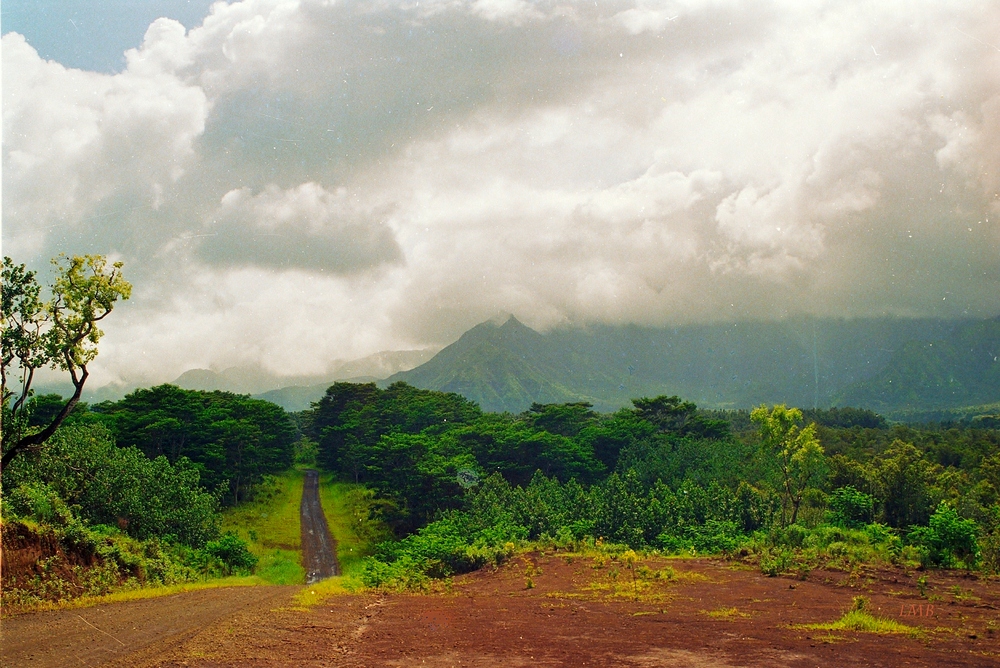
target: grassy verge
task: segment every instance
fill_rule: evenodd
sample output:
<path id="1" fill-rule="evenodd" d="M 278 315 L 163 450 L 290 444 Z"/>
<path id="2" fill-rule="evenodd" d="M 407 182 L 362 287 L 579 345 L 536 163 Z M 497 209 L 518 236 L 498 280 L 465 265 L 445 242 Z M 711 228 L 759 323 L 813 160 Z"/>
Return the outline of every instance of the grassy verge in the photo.
<path id="1" fill-rule="evenodd" d="M 102 605 L 146 599 L 205 589 L 240 586 L 252 586 L 266 583 L 256 576 L 232 576 L 222 578 L 169 585 L 120 590 L 108 594 L 92 596 L 84 596 L 56 601 L 45 601 L 23 608 L 18 609 L 16 613 L 84 608 Z"/>
<path id="2" fill-rule="evenodd" d="M 360 485 L 334 481 L 330 475 L 322 475 L 320 483 L 320 500 L 332 534 L 337 543 L 337 558 L 343 575 L 350 576 L 356 574 L 363 559 L 370 555 L 375 544 L 390 537 L 388 530 L 379 522 L 371 517 L 371 512 L 377 503 L 372 492 Z"/>
<path id="3" fill-rule="evenodd" d="M 282 585 L 303 584 L 306 572 L 302 566 L 301 549 L 300 506 L 304 480 L 302 470 L 292 469 L 275 477 L 267 489 L 262 490 L 252 502 L 225 511 L 221 530 L 234 532 L 249 543 L 250 549 L 259 559 L 255 576 L 265 583 Z"/>
<path id="4" fill-rule="evenodd" d="M 248 543 L 250 551 L 259 559 L 255 575 L 205 579 L 166 585 L 129 587 L 105 594 L 84 596 L 56 601 L 40 601 L 31 605 L 31 610 L 76 608 L 143 599 L 209 588 L 236 586 L 270 585 L 302 585 L 305 579 L 301 553 L 300 505 L 304 481 L 303 466 L 272 477 L 251 502 L 223 511 L 221 531 L 235 533 Z M 360 586 L 356 575 L 364 558 L 370 555 L 373 545 L 390 536 L 382 523 L 372 517 L 378 504 L 372 492 L 359 485 L 334 482 L 330 475 L 322 475 L 320 489 L 321 502 L 332 533 L 338 544 L 338 557 L 343 575 L 304 587 L 296 596 L 296 604 L 305 607 L 319 603 L 330 596 L 352 590 Z"/>

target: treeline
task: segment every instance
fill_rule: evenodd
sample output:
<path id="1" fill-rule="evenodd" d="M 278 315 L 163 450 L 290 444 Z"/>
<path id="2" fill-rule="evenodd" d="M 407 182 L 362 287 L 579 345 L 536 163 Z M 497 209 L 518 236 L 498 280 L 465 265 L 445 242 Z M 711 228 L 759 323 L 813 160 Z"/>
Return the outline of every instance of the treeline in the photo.
<path id="1" fill-rule="evenodd" d="M 186 460 L 199 471 L 204 487 L 221 492 L 220 499 L 224 504 L 236 504 L 248 497 L 265 475 L 285 470 L 292 465 L 298 429 L 288 414 L 275 404 L 247 396 L 218 391 L 209 392 L 186 390 L 169 384 L 137 390 L 118 402 L 104 402 L 91 407 L 91 419 L 107 427 L 121 447 L 135 446 L 151 458 L 164 457 L 171 463 Z"/>
<path id="2" fill-rule="evenodd" d="M 138 540 L 156 537 L 198 547 L 218 536 L 218 511 L 222 506 L 235 504 L 248 497 L 266 475 L 286 470 L 293 462 L 298 429 L 291 417 L 275 404 L 229 393 L 191 391 L 168 385 L 135 391 L 118 402 L 105 402 L 89 407 L 81 403 L 48 442 L 13 460 L 3 474 L 4 504 L 7 515 L 53 519 L 60 513 L 69 513 L 90 524 L 115 526 Z M 29 408 L 29 429 L 48 423 L 51 414 L 64 403 L 56 394 L 34 397 Z"/>
<path id="3" fill-rule="evenodd" d="M 1000 519 L 1000 433 L 989 428 L 892 425 L 872 411 L 856 409 L 707 412 L 674 396 L 635 400 L 633 408 L 599 415 L 586 403 L 535 405 L 521 415 L 485 413 L 459 395 L 419 390 L 401 383 L 387 387 L 338 383 L 302 417 L 303 431 L 316 442 L 322 465 L 346 478 L 368 485 L 395 504 L 386 517 L 404 540 L 383 547 L 373 583 L 393 572 L 390 564 L 422 562 L 430 572 L 460 570 L 479 549 L 486 554 L 513 539 L 563 536 L 567 539 L 601 538 L 635 547 L 718 551 L 754 541 L 758 555 L 770 550 L 803 549 L 810 544 L 856 542 L 880 553 L 927 564 L 973 566 L 994 563 Z M 799 531 L 824 533 L 825 539 L 804 537 Z"/>
<path id="4" fill-rule="evenodd" d="M 172 465 L 180 464 L 197 472 L 199 485 L 215 494 L 223 505 L 233 505 L 247 498 L 266 475 L 285 470 L 291 466 L 299 430 L 293 418 L 281 408 L 269 402 L 227 392 L 185 390 L 172 385 L 162 385 L 149 389 L 139 389 L 116 402 L 104 402 L 91 406 L 79 403 L 64 425 L 100 425 L 120 448 L 137 448 L 149 459 L 163 458 Z M 30 426 L 37 427 L 47 423 L 66 401 L 58 395 L 40 395 L 31 400 L 28 421 Z"/>
<path id="5" fill-rule="evenodd" d="M 488 413 L 457 394 L 420 390 L 400 382 L 381 390 L 374 384 L 335 383 L 309 411 L 290 415 L 271 403 L 229 393 L 190 391 L 167 385 L 136 391 L 120 401 L 78 406 L 49 443 L 18 456 L 2 475 L 4 522 L 20 520 L 54 526 L 62 541 L 121 555 L 126 552 L 115 536 L 146 542 L 128 550 L 145 555 L 153 543 L 180 548 L 170 568 L 150 562 L 144 576 L 162 580 L 250 563 L 230 537 L 219 536 L 219 509 L 245 501 L 268 475 L 287 469 L 298 457 L 374 490 L 383 501 L 375 506 L 400 539 L 383 545 L 368 571 L 371 585 L 458 571 L 497 557 L 519 540 L 604 541 L 640 548 L 680 551 L 750 553 L 766 571 L 780 572 L 808 552 L 809 559 L 884 559 L 933 565 L 1000 568 L 1000 431 L 983 423 L 912 426 L 892 424 L 871 411 L 852 408 L 798 411 L 778 407 L 748 411 L 705 411 L 675 396 L 635 399 L 632 407 L 603 415 L 585 403 L 533 405 L 522 414 Z M 44 425 L 63 402 L 56 396 L 33 397 L 28 429 Z"/>
<path id="6" fill-rule="evenodd" d="M 14 605 L 63 595 L 68 592 L 99 594 L 129 582 L 174 582 L 250 569 L 255 561 L 244 543 L 232 535 L 220 535 L 220 509 L 246 500 L 267 476 L 291 467 L 299 431 L 293 419 L 275 404 L 225 392 L 197 392 L 164 385 L 136 391 L 119 401 L 87 406 L 80 403 L 48 442 L 19 454 L 3 471 L 3 507 L 5 547 L 53 537 L 64 553 L 97 566 L 82 570 L 72 586 L 57 576 L 59 572 L 75 572 L 66 565 L 31 575 L 26 582 L 16 582 L 5 572 L 4 601 Z M 32 398 L 27 411 L 28 430 L 42 428 L 65 402 L 60 396 L 44 395 Z"/>

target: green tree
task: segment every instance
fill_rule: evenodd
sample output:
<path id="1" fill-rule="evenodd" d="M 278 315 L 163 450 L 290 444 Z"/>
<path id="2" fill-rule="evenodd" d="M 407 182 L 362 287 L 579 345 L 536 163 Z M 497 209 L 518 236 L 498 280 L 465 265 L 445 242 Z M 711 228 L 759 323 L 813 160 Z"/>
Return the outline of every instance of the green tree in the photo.
<path id="1" fill-rule="evenodd" d="M 677 434 L 683 436 L 697 436 L 709 438 L 723 438 L 729 434 L 730 429 L 728 421 L 706 417 L 698 413 L 696 403 L 681 400 L 678 396 L 661 396 L 653 398 L 632 399 L 637 414 L 643 419 L 656 426 L 661 432 Z"/>
<path id="2" fill-rule="evenodd" d="M 57 271 L 46 299 L 34 273 L 4 256 L 2 274 L 2 373 L 0 377 L 0 392 L 2 404 L 2 458 L 0 468 L 5 467 L 19 453 L 39 446 L 51 437 L 77 404 L 89 375 L 87 366 L 98 354 L 97 345 L 103 334 L 98 324 L 110 314 L 119 299 L 129 299 L 132 287 L 121 275 L 122 262 L 109 263 L 102 255 L 68 256 L 61 255 L 52 261 Z M 68 372 L 75 391 L 46 425 L 36 428 L 31 426 L 29 416 L 30 401 L 35 373 L 44 367 Z M 17 374 L 16 385 L 9 384 L 8 374 Z"/>
<path id="3" fill-rule="evenodd" d="M 121 447 L 136 446 L 151 458 L 163 455 L 172 463 L 186 456 L 201 471 L 203 483 L 210 489 L 222 485 L 227 486 L 226 503 L 237 503 L 244 500 L 264 475 L 285 469 L 293 463 L 296 429 L 288 415 L 281 407 L 266 401 L 226 392 L 208 392 L 185 390 L 169 384 L 136 391 L 117 402 L 104 402 L 93 407 L 94 417 L 111 429 Z"/>
<path id="4" fill-rule="evenodd" d="M 4 504 L 19 516 L 31 516 L 48 521 L 45 507 L 49 492 L 68 506 L 73 513 L 89 523 L 116 526 L 135 538 L 171 537 L 181 542 L 198 546 L 218 535 L 217 495 L 203 490 L 198 469 L 183 458 L 172 464 L 163 456 L 151 459 L 134 447 L 117 447 L 108 431 L 100 424 L 66 424 L 41 447 L 28 451 L 12 463 L 4 477 Z"/>
<path id="5" fill-rule="evenodd" d="M 929 483 L 934 478 L 935 468 L 931 462 L 927 461 L 913 444 L 896 440 L 881 454 L 873 460 L 868 467 L 877 489 L 877 496 L 882 499 L 882 521 L 892 527 L 903 528 L 913 525 L 925 525 L 929 519 L 933 506 Z"/>
<path id="6" fill-rule="evenodd" d="M 779 404 L 769 410 L 765 405 L 754 409 L 751 414 L 751 421 L 757 425 L 762 447 L 777 456 L 777 464 L 781 474 L 782 502 L 782 520 L 788 520 L 788 509 L 791 508 L 790 523 L 795 523 L 800 505 L 806 490 L 818 483 L 825 472 L 825 462 L 824 451 L 817 438 L 815 422 L 801 428 L 802 411 Z"/>

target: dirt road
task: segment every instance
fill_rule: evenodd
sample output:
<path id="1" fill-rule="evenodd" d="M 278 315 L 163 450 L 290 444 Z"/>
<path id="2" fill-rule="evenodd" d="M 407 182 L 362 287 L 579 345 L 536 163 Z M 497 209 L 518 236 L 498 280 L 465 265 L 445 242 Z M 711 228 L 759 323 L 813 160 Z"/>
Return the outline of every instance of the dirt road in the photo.
<path id="1" fill-rule="evenodd" d="M 2 620 L 0 624 L 0 666 L 15 668 L 60 668 L 64 666 L 99 666 L 125 659 L 128 665 L 135 665 L 141 656 L 154 657 L 218 623 L 240 614 L 268 612 L 275 607 L 287 604 L 298 587 L 233 587 L 201 590 L 159 598 L 70 610 L 33 613 Z"/>
<path id="2" fill-rule="evenodd" d="M 331 534 L 320 502 L 318 490 L 318 471 L 308 469 L 306 473 L 300 511 L 301 521 L 303 564 L 307 571 L 307 585 L 340 573 L 336 555 L 336 543 Z"/>

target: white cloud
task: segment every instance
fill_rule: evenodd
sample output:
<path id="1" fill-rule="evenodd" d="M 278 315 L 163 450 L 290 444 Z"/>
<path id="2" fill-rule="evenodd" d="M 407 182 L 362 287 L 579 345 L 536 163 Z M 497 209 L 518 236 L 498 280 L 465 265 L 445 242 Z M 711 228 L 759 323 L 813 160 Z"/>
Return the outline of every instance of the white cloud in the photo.
<path id="1" fill-rule="evenodd" d="M 67 69 L 56 63 L 41 60 L 19 34 L 3 36 L 4 86 L 4 237 L 13 253 L 31 258 L 43 250 L 47 230 L 77 229 L 90 216 L 106 216 L 106 208 L 130 209 L 158 204 L 165 189 L 172 187 L 196 159 L 193 143 L 203 131 L 210 105 L 202 90 L 147 64 L 113 76 Z M 142 61 L 136 56 L 131 64 Z"/>
<path id="2" fill-rule="evenodd" d="M 199 248 L 199 255 L 210 262 L 230 266 L 260 265 L 281 268 L 286 266 L 341 273 L 370 269 L 399 259 L 399 250 L 391 231 L 382 220 L 386 214 L 348 194 L 345 187 L 331 193 L 313 181 L 288 190 L 283 190 L 272 184 L 256 195 L 247 188 L 234 189 L 223 196 L 218 208 L 206 223 Z"/>
<path id="3" fill-rule="evenodd" d="M 168 19 L 151 24 L 142 47 L 127 53 L 127 70 L 111 77 L 42 62 L 18 34 L 4 35 L 4 250 L 37 263 L 60 251 L 119 251 L 137 285 L 136 297 L 109 326 L 101 367 L 107 378 L 140 374 L 163 381 L 192 366 L 259 362 L 278 372 L 303 373 L 329 362 L 388 348 L 443 344 L 474 323 L 506 310 L 537 326 L 601 321 L 656 323 L 809 313 L 845 316 L 880 313 L 993 315 L 1000 309 L 1000 52 L 992 45 L 1000 25 L 1000 10 L 992 3 L 725 2 L 712 0 L 591 2 L 451 1 L 411 3 L 247 0 L 216 4 L 202 26 L 188 31 Z"/>

